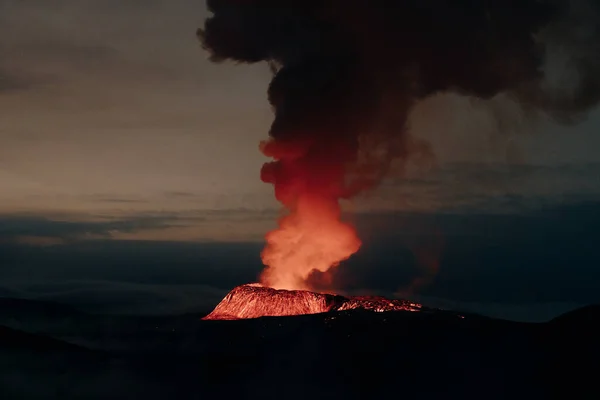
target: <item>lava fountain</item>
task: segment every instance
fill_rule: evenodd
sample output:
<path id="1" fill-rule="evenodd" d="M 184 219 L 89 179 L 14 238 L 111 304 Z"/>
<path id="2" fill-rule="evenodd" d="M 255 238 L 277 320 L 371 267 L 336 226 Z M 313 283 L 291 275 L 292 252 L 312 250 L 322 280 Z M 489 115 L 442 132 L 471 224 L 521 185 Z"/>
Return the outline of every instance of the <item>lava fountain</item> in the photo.
<path id="1" fill-rule="evenodd" d="M 279 228 L 266 234 L 267 244 L 261 255 L 263 263 L 267 266 L 260 278 L 263 285 L 277 289 L 310 289 L 306 282 L 313 271 L 325 272 L 342 261 L 347 259 L 359 249 L 361 243 L 353 227 L 341 220 L 340 198 L 345 175 L 342 163 L 315 163 L 315 145 L 295 146 L 295 152 L 286 151 L 290 147 L 281 146 L 277 139 L 262 144 L 262 150 L 265 155 L 273 157 L 275 161 L 265 164 L 261 172 L 262 181 L 274 184 L 276 197 L 287 209 L 289 213 L 279 219 Z"/>

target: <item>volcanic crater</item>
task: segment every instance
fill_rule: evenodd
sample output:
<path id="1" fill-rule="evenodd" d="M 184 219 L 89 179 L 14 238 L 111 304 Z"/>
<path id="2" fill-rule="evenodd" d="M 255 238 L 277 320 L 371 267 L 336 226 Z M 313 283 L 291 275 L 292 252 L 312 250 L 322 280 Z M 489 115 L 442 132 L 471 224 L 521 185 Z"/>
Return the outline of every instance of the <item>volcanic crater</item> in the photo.
<path id="1" fill-rule="evenodd" d="M 388 299 L 376 296 L 357 296 L 347 297 L 339 295 L 324 293 L 319 293 L 303 290 L 280 290 L 267 287 L 260 284 L 245 284 L 237 287 L 230 291 L 211 313 L 202 319 L 207 320 L 228 320 L 249 319 L 270 316 L 286 316 L 314 314 L 352 310 L 364 310 L 376 312 L 401 311 L 408 311 L 412 312 L 425 310 L 422 305 L 405 300 L 395 299 Z"/>

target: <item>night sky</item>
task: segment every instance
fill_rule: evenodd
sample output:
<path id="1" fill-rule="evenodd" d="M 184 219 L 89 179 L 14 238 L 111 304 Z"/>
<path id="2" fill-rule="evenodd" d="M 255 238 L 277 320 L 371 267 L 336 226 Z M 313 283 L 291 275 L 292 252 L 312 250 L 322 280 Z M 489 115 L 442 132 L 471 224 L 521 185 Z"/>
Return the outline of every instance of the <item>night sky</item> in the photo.
<path id="1" fill-rule="evenodd" d="M 157 313 L 207 311 L 233 286 L 255 280 L 261 269 L 260 256 L 264 233 L 273 228 L 280 209 L 269 186 L 259 180 L 259 170 L 265 159 L 258 150 L 259 141 L 265 138 L 273 117 L 265 93 L 271 76 L 267 65 L 210 64 L 194 33 L 207 15 L 203 0 L 0 0 L 0 225 L 0 296 L 60 301 L 98 312 Z M 440 164 L 436 171 L 412 171 L 407 179 L 387 179 L 381 187 L 345 207 L 364 241 L 363 249 L 339 270 L 335 283 L 340 291 L 411 295 L 436 304 L 465 307 L 492 315 L 523 319 L 542 319 L 575 306 L 600 301 L 600 257 L 596 248 L 600 233 L 600 112 L 595 111 L 580 125 L 564 129 L 546 120 L 539 126 L 530 125 L 507 98 L 475 102 L 453 95 L 440 95 L 418 104 L 410 116 L 410 132 L 431 142 Z"/>

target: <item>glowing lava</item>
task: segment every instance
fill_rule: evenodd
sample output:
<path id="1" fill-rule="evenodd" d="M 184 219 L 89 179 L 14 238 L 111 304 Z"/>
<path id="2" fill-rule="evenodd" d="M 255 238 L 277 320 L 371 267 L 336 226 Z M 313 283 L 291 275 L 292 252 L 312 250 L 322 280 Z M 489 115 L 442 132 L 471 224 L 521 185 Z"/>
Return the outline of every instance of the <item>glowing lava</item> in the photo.
<path id="1" fill-rule="evenodd" d="M 317 293 L 301 290 L 278 290 L 265 287 L 259 284 L 237 286 L 230 292 L 225 297 L 210 314 L 202 319 L 209 320 L 231 320 L 257 318 L 267 316 L 290 316 L 361 309 L 375 312 L 398 311 L 419 311 L 423 310 L 422 305 L 403 300 L 391 300 L 380 297 L 347 297 L 336 295 Z"/>
<path id="2" fill-rule="evenodd" d="M 361 242 L 352 226 L 342 221 L 339 200 L 344 192 L 345 164 L 342 157 L 344 152 L 330 153 L 329 159 L 323 155 L 325 151 L 321 150 L 312 143 L 282 143 L 276 139 L 262 144 L 262 150 L 265 155 L 273 157 L 275 161 L 264 165 L 261 174 L 262 181 L 274 184 L 276 197 L 289 212 L 279 220 L 279 228 L 266 234 L 266 246 L 261 255 L 263 263 L 267 267 L 261 276 L 262 285 L 277 289 L 301 290 L 310 289 L 307 281 L 312 271 L 325 272 L 347 259 L 360 248 Z"/>

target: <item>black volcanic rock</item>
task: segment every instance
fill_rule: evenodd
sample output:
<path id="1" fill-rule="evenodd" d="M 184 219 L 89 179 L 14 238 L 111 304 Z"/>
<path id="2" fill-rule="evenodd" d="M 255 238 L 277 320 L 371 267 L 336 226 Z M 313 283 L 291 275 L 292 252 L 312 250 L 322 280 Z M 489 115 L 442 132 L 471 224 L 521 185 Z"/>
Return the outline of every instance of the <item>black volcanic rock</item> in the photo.
<path id="1" fill-rule="evenodd" d="M 342 311 L 289 317 L 205 321 L 187 315 L 155 318 L 127 317 L 111 318 L 107 316 L 80 314 L 59 330 L 65 335 L 95 344 L 94 351 L 50 338 L 9 329 L 0 329 L 0 399 L 166 399 L 190 400 L 219 398 L 262 399 L 384 399 L 401 397 L 425 399 L 600 399 L 593 366 L 597 363 L 600 345 L 587 321 L 593 321 L 595 307 L 580 309 L 546 323 L 521 323 L 433 309 L 416 312 L 372 312 L 368 308 L 381 306 L 379 298 L 357 298 L 358 304 L 370 306 Z M 334 297 L 333 305 L 339 308 L 350 300 Z M 20 320 L 27 322 L 27 312 L 24 307 Z M 110 342 L 119 342 L 119 348 L 105 345 Z"/>
<path id="2" fill-rule="evenodd" d="M 555 393 L 556 398 L 600 398 L 600 391 L 596 385 L 598 368 L 600 357 L 600 305 L 591 305 L 568 312 L 555 318 L 546 324 L 546 328 L 537 341 L 544 344 L 546 350 L 543 355 L 544 365 L 542 374 L 548 379 L 557 382 L 567 382 L 571 384 L 558 387 Z"/>

